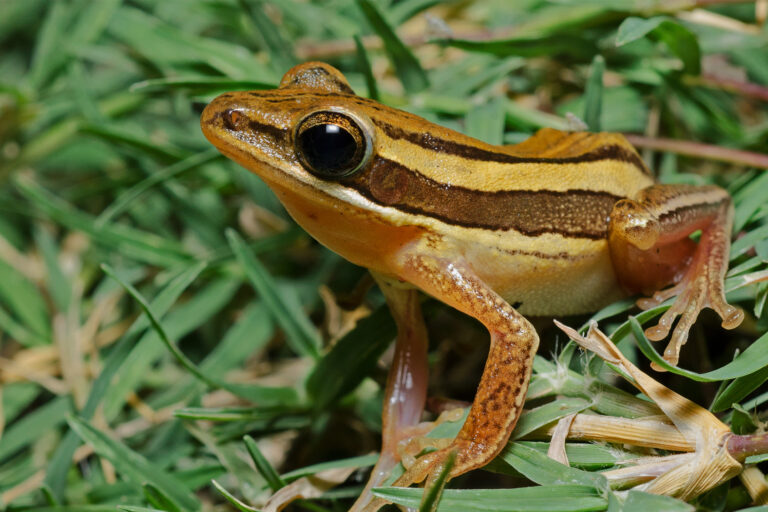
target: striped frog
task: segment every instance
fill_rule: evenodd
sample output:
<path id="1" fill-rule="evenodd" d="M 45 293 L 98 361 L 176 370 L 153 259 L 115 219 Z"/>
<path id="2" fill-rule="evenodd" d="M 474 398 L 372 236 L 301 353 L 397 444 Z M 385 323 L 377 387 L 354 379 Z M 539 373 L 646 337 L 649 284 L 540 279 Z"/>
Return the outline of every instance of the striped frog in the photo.
<path id="1" fill-rule="evenodd" d="M 525 315 L 567 315 L 593 311 L 631 293 L 654 294 L 637 302 L 643 310 L 677 297 L 656 325 L 645 332 L 651 340 L 662 340 L 673 330 L 663 357 L 673 365 L 701 308 L 710 307 L 720 315 L 727 330 L 741 323 L 743 312 L 725 301 L 723 285 L 728 259 L 733 209 L 728 193 L 715 186 L 657 185 L 641 158 L 621 134 L 565 132 L 545 128 L 517 146 L 493 146 L 431 123 L 419 117 L 355 95 L 343 75 L 330 65 L 312 62 L 293 67 L 275 90 L 224 93 L 207 106 L 200 121 L 205 136 L 225 155 L 259 176 L 272 188 L 294 219 L 318 241 L 357 265 L 368 268 L 383 291 L 398 328 L 395 354 L 385 390 L 382 455 L 355 510 L 376 510 L 383 502 L 371 499 L 370 488 L 381 483 L 400 459 L 398 443 L 416 436 L 427 393 L 427 337 L 418 298 L 418 289 L 481 321 L 492 337 L 487 362 L 466 420 L 455 439 L 432 440 L 436 450 L 414 459 L 395 485 L 407 486 L 438 475 L 450 452 L 456 453 L 451 478 L 486 464 L 504 448 L 522 410 L 539 338 Z M 700 229 L 698 244 L 688 236 Z"/>

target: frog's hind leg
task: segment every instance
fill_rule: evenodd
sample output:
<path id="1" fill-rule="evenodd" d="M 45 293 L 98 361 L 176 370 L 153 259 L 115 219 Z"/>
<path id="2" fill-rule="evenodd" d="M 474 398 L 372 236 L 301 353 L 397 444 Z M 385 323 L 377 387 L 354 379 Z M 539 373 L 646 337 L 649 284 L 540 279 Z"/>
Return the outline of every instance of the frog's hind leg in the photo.
<path id="1" fill-rule="evenodd" d="M 619 201 L 614 207 L 610 217 L 609 232 L 609 244 L 613 265 L 620 284 L 630 292 L 654 293 L 652 297 L 639 300 L 638 305 L 643 309 L 650 309 L 675 296 L 675 302 L 662 316 L 657 325 L 646 330 L 648 338 L 655 341 L 663 339 L 668 335 L 676 318 L 680 319 L 664 352 L 664 358 L 673 365 L 677 364 L 681 347 L 686 341 L 690 328 L 703 308 L 710 307 L 720 315 L 723 327 L 729 329 L 738 326 L 743 318 L 743 311 L 726 303 L 723 284 L 728 262 L 733 209 L 729 195 L 723 189 L 714 186 L 654 185 L 641 191 L 638 198 Z M 698 245 L 689 236 L 697 230 L 702 230 Z M 668 284 L 675 284 L 670 289 L 656 291 Z"/>
<path id="2" fill-rule="evenodd" d="M 382 416 L 382 448 L 379 460 L 373 469 L 365 488 L 358 499 L 350 510 L 352 512 L 363 510 L 371 501 L 373 488 L 382 485 L 400 459 L 398 449 L 401 441 L 428 430 L 427 426 L 422 427 L 419 423 L 426 402 L 428 373 L 428 364 L 427 359 L 428 339 L 420 305 L 420 296 L 417 290 L 392 281 L 375 273 L 374 277 L 386 298 L 388 305 L 397 325 L 398 330 L 393 361 L 387 379 Z"/>
<path id="3" fill-rule="evenodd" d="M 481 321 L 491 333 L 491 344 L 487 362 L 476 394 L 466 420 L 456 438 L 442 440 L 437 450 L 418 457 L 393 485 L 406 486 L 428 480 L 428 485 L 441 473 L 451 453 L 455 452 L 455 461 L 449 476 L 454 477 L 487 464 L 504 448 L 521 413 L 538 343 L 538 337 L 532 325 L 481 280 L 468 265 L 429 255 L 414 255 L 406 258 L 401 271 L 406 280 L 451 306 Z M 365 512 L 377 510 L 385 501 L 381 499 L 375 499 Z"/>

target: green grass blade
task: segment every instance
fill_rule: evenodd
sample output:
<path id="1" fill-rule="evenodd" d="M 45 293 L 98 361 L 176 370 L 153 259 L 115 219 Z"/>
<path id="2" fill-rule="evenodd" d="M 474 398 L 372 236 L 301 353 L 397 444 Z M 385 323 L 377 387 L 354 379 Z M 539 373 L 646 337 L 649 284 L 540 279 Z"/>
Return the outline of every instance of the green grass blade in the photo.
<path id="1" fill-rule="evenodd" d="M 605 59 L 600 55 L 596 55 L 593 60 L 585 92 L 585 103 L 584 120 L 591 132 L 599 132 L 601 128 L 602 105 L 603 91 L 603 76 L 605 69 Z"/>
<path id="2" fill-rule="evenodd" d="M 544 510 L 567 512 L 601 511 L 606 508 L 606 500 L 598 495 L 594 488 L 587 486 L 560 485 L 507 489 L 445 490 L 440 503 L 440 512 L 465 512 L 469 510 L 478 510 L 478 503 L 482 504 L 482 510 L 498 512 L 538 512 Z M 413 488 L 386 487 L 374 489 L 373 494 L 405 507 L 418 508 L 424 490 Z"/>
<path id="3" fill-rule="evenodd" d="M 37 38 L 31 67 L 28 77 L 31 87 L 36 89 L 42 86 L 55 69 L 56 64 L 63 56 L 59 50 L 65 46 L 66 28 L 69 23 L 74 12 L 74 5 L 63 2 L 55 2 L 49 5 Z"/>
<path id="4" fill-rule="evenodd" d="M 379 458 L 379 454 L 371 454 L 328 462 L 310 465 L 306 467 L 291 471 L 282 475 L 282 478 L 287 481 L 293 481 L 299 478 L 315 474 L 326 470 L 340 468 L 361 468 L 373 466 Z"/>
<path id="5" fill-rule="evenodd" d="M 587 409 L 591 406 L 591 402 L 580 398 L 565 398 L 542 405 L 531 410 L 521 417 L 512 434 L 512 439 L 519 439 L 532 432 L 544 426 L 571 414 L 581 412 Z"/>
<path id="6" fill-rule="evenodd" d="M 142 487 L 147 502 L 151 505 L 158 508 L 160 510 L 168 512 L 185 512 L 177 506 L 172 499 L 168 496 L 159 488 L 157 486 L 150 483 L 145 483 Z"/>
<path id="7" fill-rule="evenodd" d="M 131 285 L 124 281 L 107 265 L 103 263 L 102 270 L 116 281 L 137 301 L 149 320 L 151 325 L 167 349 L 186 370 L 208 386 L 214 389 L 220 388 L 225 389 L 242 398 L 267 405 L 271 403 L 289 403 L 296 400 L 295 392 L 289 388 L 266 388 L 255 386 L 232 384 L 212 378 L 202 371 L 183 353 L 179 350 L 175 343 L 169 337 L 152 310 L 150 305 L 142 295 Z"/>
<path id="8" fill-rule="evenodd" d="M 359 34 L 355 34 L 354 38 L 358 65 L 364 76 L 368 90 L 368 97 L 379 102 L 379 92 L 377 83 L 373 73 L 367 51 L 364 46 L 361 38 Z"/>
<path id="9" fill-rule="evenodd" d="M 374 30 L 383 40 L 386 52 L 392 63 L 398 76 L 406 91 L 412 94 L 426 89 L 430 84 L 426 73 L 417 59 L 407 46 L 400 40 L 395 31 L 382 15 L 377 6 L 369 0 L 357 0 L 357 4 Z"/>
<path id="10" fill-rule="evenodd" d="M 280 293 L 273 279 L 257 259 L 253 256 L 243 240 L 234 230 L 229 229 L 226 234 L 231 247 L 251 283 L 271 312 L 275 320 L 285 333 L 287 342 L 296 353 L 303 356 L 309 356 L 317 359 L 319 355 L 320 340 L 314 328 L 302 311 L 296 311 Z"/>
<path id="11" fill-rule="evenodd" d="M 44 300 L 37 288 L 28 279 L 2 260 L 0 260 L 0 302 L 6 305 L 24 328 L 32 333 L 33 337 L 27 339 L 31 342 L 37 342 L 43 340 L 47 343 L 51 343 L 51 320 Z"/>
<path id="12" fill-rule="evenodd" d="M 685 370 L 671 365 L 658 354 L 645 335 L 636 317 L 630 317 L 630 323 L 633 335 L 637 341 L 638 346 L 646 357 L 666 370 L 699 382 L 713 382 L 743 377 L 761 371 L 768 366 L 768 332 L 752 343 L 746 350 L 726 365 L 706 373 L 698 373 Z"/>
<path id="13" fill-rule="evenodd" d="M 661 16 L 645 19 L 632 17 L 626 18 L 619 28 L 616 41 L 618 47 L 646 36 L 650 36 L 665 43 L 669 48 L 682 62 L 684 71 L 691 74 L 699 74 L 700 68 L 701 52 L 696 35 L 684 26 L 669 18 Z"/>
<path id="14" fill-rule="evenodd" d="M 173 475 L 160 469 L 140 454 L 132 450 L 122 443 L 114 440 L 85 421 L 76 417 L 70 417 L 68 421 L 71 427 L 83 441 L 89 444 L 98 455 L 110 461 L 118 472 L 125 478 L 138 486 L 142 486 L 145 482 L 149 481 L 180 509 L 186 511 L 195 511 L 200 510 L 201 505 L 197 498 Z"/>
<path id="15" fill-rule="evenodd" d="M 261 40 L 263 46 L 268 52 L 274 68 L 279 72 L 284 72 L 295 65 L 297 61 L 292 51 L 290 42 L 285 40 L 279 32 L 278 27 L 273 20 L 268 17 L 264 10 L 264 2 L 259 0 L 253 1 L 239 0 L 238 4 L 244 13 L 246 13 L 253 26 L 251 31 L 254 36 Z"/>
<path id="16" fill-rule="evenodd" d="M 381 305 L 375 312 L 358 322 L 355 328 L 339 340 L 327 354 L 323 356 L 309 375 L 306 384 L 307 393 L 312 397 L 312 403 L 318 411 L 324 410 L 331 404 L 356 388 L 375 367 L 378 360 L 396 336 L 396 326 L 386 305 Z"/>
<path id="17" fill-rule="evenodd" d="M 76 209 L 29 179 L 21 178 L 15 181 L 17 189 L 33 204 L 55 221 L 74 230 L 86 232 L 95 241 L 120 252 L 124 255 L 142 261 L 163 266 L 175 266 L 181 264 L 188 264 L 192 258 L 180 245 L 156 235 L 124 225 L 110 225 L 99 227 L 95 218 Z"/>
<path id="18" fill-rule="evenodd" d="M 244 436 L 243 440 L 254 464 L 257 470 L 266 481 L 273 492 L 277 492 L 281 488 L 285 487 L 286 483 L 279 475 L 269 462 L 264 456 L 253 438 L 249 436 Z"/>
<path id="19" fill-rule="evenodd" d="M 32 443 L 38 441 L 44 432 L 63 423 L 66 419 L 67 414 L 73 409 L 69 398 L 59 397 L 39 407 L 34 411 L 27 414 L 9 426 L 0 438 L 0 462 L 8 457 Z"/>
<path id="20" fill-rule="evenodd" d="M 171 165 L 149 176 L 121 194 L 116 201 L 103 210 L 96 220 L 96 226 L 102 226 L 124 212 L 130 207 L 132 203 L 153 187 L 158 184 L 171 179 L 187 171 L 195 169 L 212 161 L 220 158 L 220 153 L 215 149 L 209 149 L 209 150 L 193 155 Z"/>
<path id="21" fill-rule="evenodd" d="M 65 274 L 58 260 L 59 250 L 56 246 L 56 242 L 48 230 L 40 226 L 36 226 L 34 233 L 34 239 L 42 254 L 45 263 L 48 280 L 48 291 L 58 311 L 63 312 L 68 311 L 72 295 L 72 287 L 68 277 Z"/>
<path id="22" fill-rule="evenodd" d="M 567 484 L 591 486 L 597 490 L 608 489 L 608 481 L 604 476 L 570 467 L 553 460 L 546 455 L 528 446 L 518 443 L 509 443 L 502 453 L 498 456 L 519 472 L 534 482 L 541 485 L 562 485 Z"/>
<path id="23" fill-rule="evenodd" d="M 456 450 L 450 452 L 441 466 L 441 470 L 439 474 L 423 495 L 419 508 L 419 512 L 435 512 L 438 508 L 439 502 L 446 485 L 450 472 L 454 465 L 456 457 Z"/>
<path id="24" fill-rule="evenodd" d="M 466 134 L 490 144 L 499 145 L 503 143 L 503 137 L 505 121 L 505 108 L 506 98 L 500 97 L 496 97 L 483 104 L 475 106 L 468 111 L 465 118 L 465 130 Z"/>
<path id="25" fill-rule="evenodd" d="M 627 495 L 622 508 L 622 512 L 646 512 L 650 510 L 661 510 L 671 512 L 693 512 L 697 508 L 684 502 L 667 496 L 652 494 L 634 490 L 630 490 Z"/>
<path id="26" fill-rule="evenodd" d="M 241 512 L 259 512 L 259 510 L 252 507 L 250 507 L 235 497 L 219 483 L 213 479 L 212 484 L 224 497 L 231 505 Z"/>
<path id="27" fill-rule="evenodd" d="M 88 420 L 92 417 L 105 395 L 114 377 L 130 352 L 135 337 L 149 326 L 149 321 L 145 315 L 135 320 L 128 330 L 112 349 L 104 362 L 104 366 L 98 376 L 93 382 L 85 405 L 79 414 L 81 418 Z M 72 458 L 78 443 L 78 439 L 74 432 L 69 431 L 55 451 L 47 468 L 44 482 L 46 486 L 59 500 L 63 500 L 66 483 L 67 472 L 72 463 Z M 163 316 L 178 298 L 195 280 L 205 267 L 205 263 L 199 263 L 186 269 L 170 280 L 169 284 L 158 294 L 152 302 L 152 306 L 158 315 Z"/>
<path id="28" fill-rule="evenodd" d="M 194 77 L 186 78 L 172 77 L 146 80 L 134 83 L 129 90 L 133 92 L 147 93 L 166 92 L 176 90 L 186 90 L 195 94 L 201 94 L 212 95 L 237 90 L 247 90 L 272 89 L 278 87 L 276 82 L 263 82 L 255 80 L 235 80 L 219 77 Z"/>

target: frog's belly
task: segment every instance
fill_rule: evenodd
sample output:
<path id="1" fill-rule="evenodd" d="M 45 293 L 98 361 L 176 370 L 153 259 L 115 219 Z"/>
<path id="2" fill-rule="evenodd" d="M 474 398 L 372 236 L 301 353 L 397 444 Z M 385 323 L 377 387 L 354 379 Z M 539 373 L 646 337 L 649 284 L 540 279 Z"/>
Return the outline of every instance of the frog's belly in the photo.
<path id="1" fill-rule="evenodd" d="M 466 259 L 480 277 L 511 304 L 519 304 L 517 308 L 524 315 L 561 315 L 585 313 L 595 311 L 623 296 L 614 274 L 606 240 L 564 239 L 558 235 L 543 235 L 526 240 L 518 240 L 512 244 L 501 244 L 489 247 L 467 246 L 464 252 Z"/>

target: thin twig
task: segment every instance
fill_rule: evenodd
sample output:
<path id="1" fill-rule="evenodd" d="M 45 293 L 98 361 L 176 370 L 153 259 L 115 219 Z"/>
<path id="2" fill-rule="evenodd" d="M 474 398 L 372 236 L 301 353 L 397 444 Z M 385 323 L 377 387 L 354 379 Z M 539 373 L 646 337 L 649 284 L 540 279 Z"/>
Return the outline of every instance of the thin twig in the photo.
<path id="1" fill-rule="evenodd" d="M 352 54 L 357 50 L 353 38 L 346 38 L 337 40 L 321 41 L 306 40 L 298 42 L 294 49 L 297 57 L 303 60 L 322 59 L 332 58 Z M 494 29 L 481 29 L 452 34 L 453 39 L 476 41 L 490 41 L 513 37 L 520 30 L 520 26 L 508 26 Z M 687 11 L 700 7 L 722 4 L 749 3 L 755 0 L 698 0 L 691 4 L 683 4 L 678 8 L 664 12 Z M 435 35 L 428 33 L 401 35 L 402 41 L 408 46 L 413 48 L 436 42 Z M 379 36 L 371 35 L 362 37 L 363 46 L 367 50 L 380 49 L 384 46 Z"/>
<path id="2" fill-rule="evenodd" d="M 726 162 L 749 167 L 768 169 L 768 155 L 718 146 L 689 141 L 663 138 L 653 138 L 635 134 L 624 134 L 630 143 L 640 148 L 647 148 L 699 158 Z"/>
<path id="3" fill-rule="evenodd" d="M 319 42 L 315 41 L 305 41 L 297 43 L 295 50 L 297 57 L 304 60 L 332 58 L 355 53 L 356 47 L 353 38 L 343 39 Z M 454 34 L 454 38 L 464 40 L 482 41 L 502 38 L 509 35 L 510 27 L 505 27 L 501 29 L 493 30 L 483 29 L 456 34 Z M 407 47 L 418 47 L 430 43 L 434 38 L 431 34 L 421 33 L 419 34 L 404 35 L 400 37 Z M 363 46 L 367 50 L 375 50 L 383 48 L 383 41 L 377 36 L 371 35 L 362 37 Z"/>
<path id="4" fill-rule="evenodd" d="M 698 85 L 718 89 L 763 101 L 768 101 L 768 87 L 753 83 L 730 79 L 723 78 L 710 74 L 704 74 L 699 77 L 687 77 L 685 81 L 691 85 Z"/>
<path id="5" fill-rule="evenodd" d="M 736 4 L 751 3 L 755 0 L 698 0 L 694 3 L 696 7 L 701 7 L 717 5 L 722 4 Z"/>

